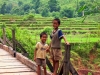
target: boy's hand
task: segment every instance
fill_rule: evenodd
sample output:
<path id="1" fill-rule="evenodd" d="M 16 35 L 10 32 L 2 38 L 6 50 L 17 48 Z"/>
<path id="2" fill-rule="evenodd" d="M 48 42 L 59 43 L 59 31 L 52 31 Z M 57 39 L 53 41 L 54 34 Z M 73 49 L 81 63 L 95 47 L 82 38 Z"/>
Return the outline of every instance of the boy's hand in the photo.
<path id="1" fill-rule="evenodd" d="M 50 50 L 48 49 L 45 51 L 50 53 Z"/>
<path id="2" fill-rule="evenodd" d="M 66 42 L 67 45 L 70 45 L 69 42 Z"/>
<path id="3" fill-rule="evenodd" d="M 36 61 L 36 58 L 34 58 L 34 61 Z"/>

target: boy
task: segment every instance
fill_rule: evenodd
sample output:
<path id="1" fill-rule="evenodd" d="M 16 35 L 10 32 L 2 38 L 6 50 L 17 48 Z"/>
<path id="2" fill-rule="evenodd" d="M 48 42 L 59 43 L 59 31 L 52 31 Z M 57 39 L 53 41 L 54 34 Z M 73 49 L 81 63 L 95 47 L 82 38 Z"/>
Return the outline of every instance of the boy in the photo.
<path id="1" fill-rule="evenodd" d="M 34 60 L 36 61 L 37 65 L 38 65 L 37 70 L 38 75 L 41 75 L 41 71 L 40 66 L 42 66 L 44 70 L 44 75 L 47 75 L 46 68 L 46 58 L 45 60 L 46 56 L 46 51 L 48 47 L 48 45 L 46 43 L 47 38 L 47 34 L 44 32 L 43 31 L 40 35 L 40 39 L 41 41 L 36 44 L 36 48 L 34 54 Z"/>
<path id="2" fill-rule="evenodd" d="M 54 19 L 52 23 L 53 23 L 53 30 L 50 36 L 51 40 L 50 46 L 49 49 L 51 46 L 51 57 L 53 61 L 53 66 L 54 70 L 53 75 L 57 75 L 57 71 L 59 67 L 59 61 L 62 57 L 61 46 L 61 39 L 64 39 L 65 43 L 68 44 L 70 43 L 66 40 L 66 39 L 62 32 L 58 27 L 60 26 L 60 19 L 56 18 L 57 19 Z"/>

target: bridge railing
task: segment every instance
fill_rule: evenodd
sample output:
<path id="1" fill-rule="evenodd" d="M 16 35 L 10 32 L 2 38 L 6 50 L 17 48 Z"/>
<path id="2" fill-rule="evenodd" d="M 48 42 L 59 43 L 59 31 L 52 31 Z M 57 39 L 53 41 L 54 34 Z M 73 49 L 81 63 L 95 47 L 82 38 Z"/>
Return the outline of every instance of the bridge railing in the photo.
<path id="1" fill-rule="evenodd" d="M 16 49 L 17 47 L 21 49 L 22 54 L 27 57 L 30 55 L 27 53 L 27 52 L 20 43 L 16 40 L 15 35 L 15 29 L 12 29 L 12 41 L 11 41 L 7 38 L 5 34 L 6 34 L 5 28 L 2 28 L 3 36 L 3 38 L 0 38 L 0 42 L 5 45 L 8 45 L 12 47 L 14 51 L 14 57 L 16 57 Z"/>

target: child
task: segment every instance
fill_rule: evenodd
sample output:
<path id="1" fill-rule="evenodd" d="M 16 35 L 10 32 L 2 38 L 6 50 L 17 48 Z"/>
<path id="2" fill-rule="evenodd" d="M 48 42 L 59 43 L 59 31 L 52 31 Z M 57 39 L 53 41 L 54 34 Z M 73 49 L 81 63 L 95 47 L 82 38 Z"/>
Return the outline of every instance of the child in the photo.
<path id="1" fill-rule="evenodd" d="M 48 45 L 46 43 L 47 38 L 47 34 L 44 32 L 43 31 L 40 35 L 40 39 L 41 41 L 36 44 L 36 48 L 34 54 L 34 60 L 36 61 L 37 65 L 38 65 L 37 70 L 38 75 L 42 75 L 41 74 L 40 66 L 42 66 L 44 70 L 44 75 L 47 75 L 46 68 L 46 58 L 45 60 L 46 56 L 46 51 L 48 47 Z"/>
<path id="2" fill-rule="evenodd" d="M 59 67 L 59 61 L 62 57 L 61 46 L 61 39 L 64 39 L 65 43 L 68 44 L 70 43 L 66 40 L 66 39 L 62 32 L 58 27 L 60 26 L 60 19 L 56 18 L 57 19 L 54 19 L 52 23 L 53 23 L 53 30 L 50 36 L 51 40 L 50 46 L 49 49 L 51 46 L 51 57 L 53 61 L 53 66 L 54 70 L 53 75 L 57 75 L 57 71 Z"/>

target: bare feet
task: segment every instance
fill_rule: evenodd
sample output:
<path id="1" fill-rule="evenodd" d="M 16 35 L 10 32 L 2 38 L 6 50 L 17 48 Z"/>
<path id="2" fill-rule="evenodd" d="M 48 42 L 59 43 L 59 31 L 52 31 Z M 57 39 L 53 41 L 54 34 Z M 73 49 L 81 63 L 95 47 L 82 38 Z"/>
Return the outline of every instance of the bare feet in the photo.
<path id="1" fill-rule="evenodd" d="M 53 73 L 50 75 L 55 75 Z"/>
<path id="2" fill-rule="evenodd" d="M 53 73 L 52 73 L 51 75 L 58 75 Z"/>

